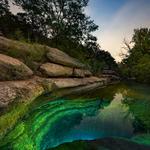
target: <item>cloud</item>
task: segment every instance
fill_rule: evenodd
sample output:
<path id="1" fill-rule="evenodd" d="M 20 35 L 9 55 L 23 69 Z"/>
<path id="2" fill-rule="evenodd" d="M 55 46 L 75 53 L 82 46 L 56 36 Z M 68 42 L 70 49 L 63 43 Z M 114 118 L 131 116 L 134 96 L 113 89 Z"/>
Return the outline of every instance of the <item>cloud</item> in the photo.
<path id="1" fill-rule="evenodd" d="M 120 52 L 123 45 L 123 39 L 125 38 L 129 40 L 131 40 L 133 34 L 133 30 L 136 28 L 145 27 L 150 27 L 150 15 L 149 17 L 150 11 L 150 1 L 142 0 L 131 0 L 133 1 L 128 1 L 115 15 L 112 21 L 111 22 L 107 21 L 108 25 L 102 30 L 104 31 L 99 31 L 95 34 L 98 36 L 99 42 L 102 48 L 103 49 L 108 50 L 117 61 L 120 61 L 121 59 L 119 55 Z"/>

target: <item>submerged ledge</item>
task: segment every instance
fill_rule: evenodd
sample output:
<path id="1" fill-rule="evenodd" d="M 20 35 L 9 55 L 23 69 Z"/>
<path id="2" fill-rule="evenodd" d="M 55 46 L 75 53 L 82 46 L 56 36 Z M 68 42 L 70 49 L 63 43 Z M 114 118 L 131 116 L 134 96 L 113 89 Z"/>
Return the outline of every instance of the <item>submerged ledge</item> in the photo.
<path id="1" fill-rule="evenodd" d="M 134 142 L 132 140 L 128 140 L 124 138 L 110 137 L 109 138 L 105 138 L 94 140 L 89 140 L 91 141 L 86 140 L 74 141 L 69 143 L 65 143 L 58 146 L 54 148 L 50 148 L 49 150 L 70 150 L 72 148 L 76 149 L 93 150 L 99 150 L 97 149 L 104 150 L 110 149 L 113 150 L 149 150 L 150 148 L 148 145 L 145 145 Z"/>

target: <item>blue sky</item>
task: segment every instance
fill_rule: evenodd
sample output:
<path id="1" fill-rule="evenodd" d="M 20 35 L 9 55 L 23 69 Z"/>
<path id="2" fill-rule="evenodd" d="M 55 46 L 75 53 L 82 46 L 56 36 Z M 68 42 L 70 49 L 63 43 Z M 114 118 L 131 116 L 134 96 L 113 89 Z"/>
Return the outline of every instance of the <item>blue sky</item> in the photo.
<path id="1" fill-rule="evenodd" d="M 130 41 L 133 34 L 133 30 L 136 28 L 145 27 L 150 27 L 150 0 L 90 0 L 89 5 L 86 10 L 86 12 L 93 20 L 94 18 L 95 23 L 99 25 L 99 30 L 94 34 L 98 37 L 98 41 L 102 49 L 108 50 L 117 61 L 121 61 L 121 57 L 119 55 L 121 51 L 125 54 L 125 52 L 122 47 L 123 47 L 123 42 L 124 38 L 128 41 Z"/>

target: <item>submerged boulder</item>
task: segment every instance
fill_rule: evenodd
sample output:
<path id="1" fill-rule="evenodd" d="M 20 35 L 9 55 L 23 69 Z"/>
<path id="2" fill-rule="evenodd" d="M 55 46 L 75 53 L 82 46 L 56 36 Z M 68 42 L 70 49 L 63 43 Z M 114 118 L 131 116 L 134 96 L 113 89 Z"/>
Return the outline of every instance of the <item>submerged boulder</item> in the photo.
<path id="1" fill-rule="evenodd" d="M 46 64 L 42 64 L 40 67 L 41 72 L 47 76 L 50 77 L 65 77 L 72 76 L 73 70 L 72 68 L 67 67 L 51 63 L 44 63 Z"/>
<path id="2" fill-rule="evenodd" d="M 0 69 L 1 71 L 0 76 L 0 80 L 10 80 L 25 79 L 31 76 L 32 74 L 33 76 L 33 74 L 32 70 L 23 63 L 20 61 L 16 59 L 9 56 L 8 56 L 1 54 L 0 55 Z"/>
<path id="3" fill-rule="evenodd" d="M 131 140 L 123 138 L 111 137 L 107 137 L 109 138 L 105 138 L 93 140 L 87 140 L 89 141 L 85 140 L 75 141 L 69 143 L 65 143 L 53 148 L 49 149 L 50 150 L 68 150 L 76 148 L 76 149 L 89 150 L 150 150 L 150 146 L 139 144 L 131 141 Z"/>
<path id="4" fill-rule="evenodd" d="M 74 67 L 81 68 L 85 67 L 84 64 L 80 63 L 77 59 L 71 57 L 65 53 L 55 48 L 49 48 L 48 46 L 48 50 L 49 52 L 47 54 L 48 59 L 52 62 L 55 63 L 70 67 Z"/>

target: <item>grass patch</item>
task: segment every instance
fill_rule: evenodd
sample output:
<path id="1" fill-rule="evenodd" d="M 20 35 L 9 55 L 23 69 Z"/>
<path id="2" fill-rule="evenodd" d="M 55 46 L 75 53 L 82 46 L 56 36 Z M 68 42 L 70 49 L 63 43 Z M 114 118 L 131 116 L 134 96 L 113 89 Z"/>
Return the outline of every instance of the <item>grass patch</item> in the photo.
<path id="1" fill-rule="evenodd" d="M 35 68 L 34 62 L 43 63 L 47 61 L 46 53 L 47 55 L 48 50 L 46 46 L 34 43 L 30 44 L 25 42 L 15 41 L 7 39 L 4 38 L 2 42 L 1 40 L 0 47 L 0 53 L 10 56 L 14 58 L 16 58 L 22 61 L 28 66 L 32 69 L 34 70 Z"/>

